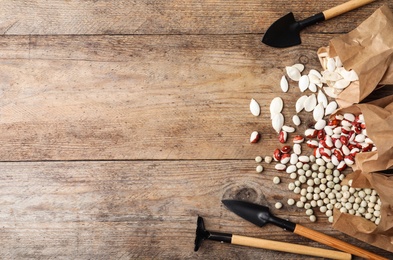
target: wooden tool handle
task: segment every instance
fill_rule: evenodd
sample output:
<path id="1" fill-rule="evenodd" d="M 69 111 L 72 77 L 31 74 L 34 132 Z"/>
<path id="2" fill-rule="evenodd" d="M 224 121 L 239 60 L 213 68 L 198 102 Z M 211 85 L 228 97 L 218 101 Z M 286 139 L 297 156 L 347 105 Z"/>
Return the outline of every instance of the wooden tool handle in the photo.
<path id="1" fill-rule="evenodd" d="M 323 11 L 324 17 L 325 15 L 325 20 L 327 20 L 347 12 L 355 9 L 362 6 L 375 1 L 376 0 L 352 0 L 334 7 L 330 9 Z"/>
<path id="2" fill-rule="evenodd" d="M 332 247 L 351 254 L 367 259 L 388 260 L 388 259 L 370 252 L 363 249 L 350 244 L 343 241 L 324 234 L 297 224 L 295 228 L 294 233 L 310 239 Z"/>
<path id="3" fill-rule="evenodd" d="M 335 259 L 351 259 L 351 254 L 343 252 L 325 249 L 306 246 L 276 241 L 261 239 L 236 235 L 232 235 L 232 239 L 231 243 L 233 244 L 253 247 L 266 249 L 285 252 L 314 256 Z"/>

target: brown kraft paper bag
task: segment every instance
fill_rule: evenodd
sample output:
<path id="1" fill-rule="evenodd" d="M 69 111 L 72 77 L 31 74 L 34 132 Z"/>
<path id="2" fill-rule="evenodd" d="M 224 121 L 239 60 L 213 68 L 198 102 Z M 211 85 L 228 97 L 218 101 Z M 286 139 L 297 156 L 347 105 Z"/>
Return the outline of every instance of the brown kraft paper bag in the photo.
<path id="1" fill-rule="evenodd" d="M 344 90 L 339 94 L 336 100 L 340 107 L 346 107 L 360 102 L 378 87 L 385 85 L 393 85 L 393 14 L 388 6 L 382 6 L 356 28 L 352 31 L 348 33 L 332 39 L 329 44 L 329 47 L 323 47 L 318 50 L 318 54 L 328 52 L 328 57 L 333 57 L 338 56 L 342 62 L 345 69 L 355 71 L 359 77 L 359 80 L 353 82 Z"/>
<path id="2" fill-rule="evenodd" d="M 378 226 L 365 218 L 334 211 L 334 219 L 333 228 L 368 243 L 386 250 L 393 252 L 393 174 L 384 174 L 377 171 L 386 170 L 393 167 L 393 95 L 368 103 L 358 104 L 345 108 L 339 109 L 336 113 L 340 114 L 348 112 L 356 115 L 363 113 L 367 129 L 367 134 L 374 142 L 378 150 L 370 152 L 358 153 L 355 158 L 355 164 L 352 166 L 353 172 L 347 176 L 344 182 L 353 179 L 352 186 L 356 188 L 372 188 L 377 191 L 381 200 L 381 220 Z"/>

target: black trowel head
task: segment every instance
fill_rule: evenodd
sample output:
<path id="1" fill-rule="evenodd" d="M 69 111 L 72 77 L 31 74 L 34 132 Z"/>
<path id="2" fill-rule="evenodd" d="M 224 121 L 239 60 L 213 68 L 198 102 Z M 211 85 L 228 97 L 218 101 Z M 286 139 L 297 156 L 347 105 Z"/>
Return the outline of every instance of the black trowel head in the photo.
<path id="1" fill-rule="evenodd" d="M 268 29 L 265 33 L 264 38 L 263 36 L 262 42 L 268 45 L 273 47 L 282 48 L 289 47 L 301 44 L 300 32 L 300 28 L 298 24 L 295 20 L 295 18 L 292 12 L 290 12 L 273 23 Z"/>
<path id="2" fill-rule="evenodd" d="M 260 227 L 264 226 L 265 224 L 269 222 L 270 214 L 269 208 L 261 205 L 255 204 L 249 202 L 236 200 L 223 200 L 222 202 L 226 207 L 239 216 L 247 220 Z"/>
<path id="3" fill-rule="evenodd" d="M 209 233 L 205 228 L 204 222 L 202 217 L 198 216 L 197 223 L 196 234 L 194 251 L 198 251 L 199 248 L 203 240 L 207 239 L 209 237 Z"/>

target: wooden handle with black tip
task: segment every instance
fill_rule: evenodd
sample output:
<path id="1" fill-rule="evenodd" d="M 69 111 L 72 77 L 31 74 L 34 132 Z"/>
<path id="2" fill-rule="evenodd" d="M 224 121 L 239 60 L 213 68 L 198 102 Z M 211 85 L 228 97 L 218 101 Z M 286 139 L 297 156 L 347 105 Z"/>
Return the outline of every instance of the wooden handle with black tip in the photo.
<path id="1" fill-rule="evenodd" d="M 343 241 L 316 231 L 300 225 L 296 223 L 296 226 L 293 232 L 297 234 L 310 239 L 340 250 L 366 259 L 387 260 L 388 259 L 368 251 L 350 244 Z"/>
<path id="2" fill-rule="evenodd" d="M 348 260 L 352 258 L 351 254 L 344 252 L 320 248 L 301 245 L 283 242 L 268 240 L 256 238 L 237 235 L 232 235 L 231 244 L 246 246 L 284 252 L 313 256 L 334 259 L 346 259 Z"/>

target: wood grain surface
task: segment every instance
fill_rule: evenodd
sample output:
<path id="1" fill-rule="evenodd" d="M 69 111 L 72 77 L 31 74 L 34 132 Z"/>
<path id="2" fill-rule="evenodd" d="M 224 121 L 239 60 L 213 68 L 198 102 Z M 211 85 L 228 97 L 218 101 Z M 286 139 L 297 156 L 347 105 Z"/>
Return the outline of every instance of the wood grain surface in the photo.
<path id="1" fill-rule="evenodd" d="M 330 235 L 389 258 L 392 254 L 334 230 L 322 213 L 317 213 L 318 222 L 311 224 L 303 210 L 286 205 L 286 200 L 294 195 L 286 188 L 290 177 L 274 171 L 274 164 L 263 164 L 265 171 L 261 174 L 255 173 L 255 155 L 270 155 L 279 144 L 270 123 L 269 107 L 272 97 L 281 96 L 285 101 L 284 114 L 288 119 L 295 113 L 294 105 L 300 94 L 294 84 L 286 95 L 280 91 L 279 84 L 285 66 L 301 62 L 309 69 L 321 69 L 316 54 L 317 48 L 327 45 L 330 39 L 353 29 L 384 3 L 393 8 L 392 1 L 378 1 L 344 15 L 306 29 L 302 33 L 303 44 L 292 48 L 277 49 L 262 45 L 261 39 L 269 24 L 291 10 L 300 20 L 344 1 L 238 1 L 145 1 L 76 1 L 10 1 L 2 0 L 0 11 L 0 176 L 0 259 L 313 259 L 305 256 L 204 241 L 198 252 L 193 252 L 197 215 L 204 216 L 206 227 L 211 230 L 330 249 L 325 246 L 270 225 L 259 228 L 241 219 L 223 207 L 221 200 L 227 198 L 245 199 L 270 206 L 276 215 Z M 255 117 L 249 113 L 250 98 L 258 99 L 262 110 L 261 116 Z M 263 133 L 261 142 L 251 145 L 248 138 L 254 129 Z M 301 112 L 303 124 L 297 131 L 301 133 L 312 120 L 311 115 Z M 374 98 L 392 94 L 392 87 L 388 86 L 372 94 Z M 278 174 L 283 182 L 274 186 L 271 179 Z M 277 200 L 285 205 L 280 211 L 273 208 Z"/>

